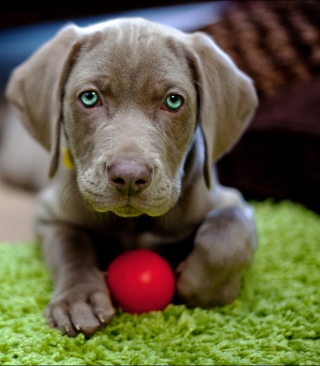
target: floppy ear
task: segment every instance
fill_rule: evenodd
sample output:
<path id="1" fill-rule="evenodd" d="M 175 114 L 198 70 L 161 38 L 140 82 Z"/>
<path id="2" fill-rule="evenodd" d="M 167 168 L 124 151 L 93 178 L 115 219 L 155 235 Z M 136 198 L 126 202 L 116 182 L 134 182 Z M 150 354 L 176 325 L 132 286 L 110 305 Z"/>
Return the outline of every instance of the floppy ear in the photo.
<path id="1" fill-rule="evenodd" d="M 20 118 L 23 123 L 32 136 L 50 152 L 51 158 L 49 173 L 50 178 L 54 175 L 57 169 L 59 160 L 59 155 L 61 108 L 61 102 L 63 89 L 73 57 L 77 51 L 79 43 L 79 28 L 73 25 L 71 25 L 62 29 L 53 39 L 49 41 L 37 51 L 27 60 L 13 71 L 6 89 L 6 96 L 11 103 L 16 107 Z"/>
<path id="2" fill-rule="evenodd" d="M 214 42 L 210 37 L 200 32 L 188 36 L 191 45 L 190 58 L 195 71 L 199 96 L 200 108 L 199 114 L 200 124 L 204 136 L 206 148 L 206 160 L 204 170 L 204 174 L 207 186 L 210 188 L 212 179 L 212 164 L 235 144 L 245 129 L 258 103 L 257 96 L 251 79 L 238 69 L 229 56 L 222 51 Z"/>

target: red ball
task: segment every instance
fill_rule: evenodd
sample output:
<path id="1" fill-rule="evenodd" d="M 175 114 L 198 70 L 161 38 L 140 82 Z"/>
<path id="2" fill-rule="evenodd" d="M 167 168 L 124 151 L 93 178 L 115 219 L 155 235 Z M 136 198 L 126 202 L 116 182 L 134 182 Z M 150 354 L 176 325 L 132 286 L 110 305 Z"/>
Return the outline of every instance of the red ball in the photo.
<path id="1" fill-rule="evenodd" d="M 119 256 L 108 266 L 106 280 L 113 301 L 126 312 L 138 314 L 151 311 L 163 310 L 170 302 L 174 294 L 175 284 L 175 278 L 172 270 L 168 262 L 156 253 L 145 249 L 135 249 L 124 252 Z"/>

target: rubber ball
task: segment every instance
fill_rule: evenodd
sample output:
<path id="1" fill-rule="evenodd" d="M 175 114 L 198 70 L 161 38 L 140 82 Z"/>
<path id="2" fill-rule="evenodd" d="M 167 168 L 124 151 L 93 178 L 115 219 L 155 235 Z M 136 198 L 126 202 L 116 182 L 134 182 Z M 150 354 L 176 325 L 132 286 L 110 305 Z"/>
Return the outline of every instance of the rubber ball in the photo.
<path id="1" fill-rule="evenodd" d="M 108 267 L 106 275 L 106 282 L 115 306 L 121 307 L 124 312 L 140 314 L 146 312 L 162 310 L 169 304 L 173 297 L 175 288 L 175 279 L 174 274 L 168 262 L 158 254 L 152 251 L 144 249 L 133 249 L 120 254 Z"/>

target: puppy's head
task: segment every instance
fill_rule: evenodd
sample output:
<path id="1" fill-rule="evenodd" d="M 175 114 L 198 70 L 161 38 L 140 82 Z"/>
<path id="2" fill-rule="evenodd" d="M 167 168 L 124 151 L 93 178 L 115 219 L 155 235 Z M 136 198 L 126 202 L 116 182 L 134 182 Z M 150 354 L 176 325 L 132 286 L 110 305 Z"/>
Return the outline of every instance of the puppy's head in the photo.
<path id="1" fill-rule="evenodd" d="M 256 105 L 256 96 L 250 79 L 238 70 L 229 58 L 208 37 L 201 33 L 189 35 L 167 27 L 140 19 L 122 19 L 84 28 L 67 26 L 12 74 L 7 90 L 7 96 L 18 109 L 22 120 L 32 135 L 51 152 L 50 176 L 53 176 L 58 164 L 60 127 L 64 126 L 66 136 L 77 174 L 78 187 L 84 198 L 98 211 L 112 211 L 121 216 L 127 217 L 145 214 L 156 216 L 162 215 L 175 205 L 179 197 L 184 170 L 184 165 L 198 122 L 203 132 L 205 144 L 204 178 L 209 188 L 211 184 L 211 164 L 233 145 L 242 133 Z"/>

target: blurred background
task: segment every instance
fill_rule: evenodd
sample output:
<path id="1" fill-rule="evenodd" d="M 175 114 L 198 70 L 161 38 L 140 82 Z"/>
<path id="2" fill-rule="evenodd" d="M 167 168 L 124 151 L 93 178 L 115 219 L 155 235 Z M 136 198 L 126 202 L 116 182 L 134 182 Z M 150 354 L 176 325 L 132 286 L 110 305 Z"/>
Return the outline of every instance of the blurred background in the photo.
<path id="1" fill-rule="evenodd" d="M 220 181 L 224 184 L 238 188 L 247 199 L 259 200 L 272 199 L 276 201 L 285 199 L 298 202 L 320 213 L 320 6 L 320 2 L 315 0 L 243 1 L 126 1 L 111 1 L 80 2 L 73 4 L 66 1 L 63 7 L 50 3 L 7 3 L 1 6 L 0 21 L 0 152 L 5 136 L 3 129 L 6 104 L 4 100 L 3 92 L 11 70 L 25 59 L 44 42 L 53 36 L 59 28 L 70 21 L 82 26 L 121 16 L 139 16 L 173 26 L 188 32 L 200 29 L 212 36 L 221 48 L 231 56 L 237 65 L 253 79 L 259 95 L 260 105 L 248 129 L 234 149 L 220 160 L 217 165 Z M 34 193 L 31 187 L 18 188 L 9 176 L 2 172 L 0 187 L 0 241 L 28 240 L 33 237 L 30 223 L 34 206 Z"/>
<path id="2" fill-rule="evenodd" d="M 69 22 L 73 22 L 80 26 L 85 26 L 98 22 L 118 17 L 131 17 L 138 16 L 176 27 L 182 30 L 191 31 L 213 23 L 217 20 L 222 10 L 228 2 L 200 2 L 178 0 L 164 1 L 121 1 L 96 1 L 89 5 L 80 1 L 76 4 L 72 4 L 67 1 L 65 6 L 54 6 L 50 7 L 46 4 L 40 3 L 33 6 L 28 1 L 18 6 L 14 3 L 6 4 L 0 15 L 0 58 L 1 62 L 0 77 L 1 86 L 5 85 L 8 76 L 13 67 L 20 63 L 47 40 L 53 37 L 60 28 Z"/>

